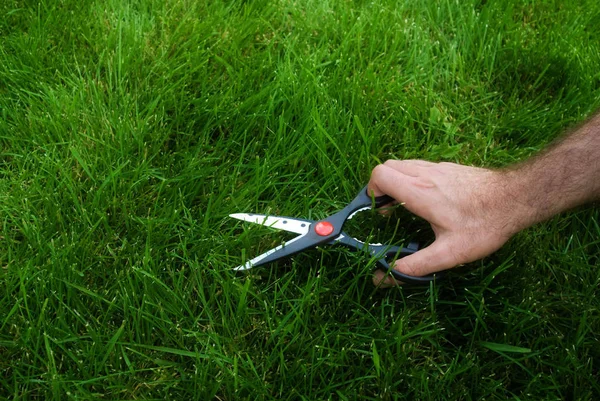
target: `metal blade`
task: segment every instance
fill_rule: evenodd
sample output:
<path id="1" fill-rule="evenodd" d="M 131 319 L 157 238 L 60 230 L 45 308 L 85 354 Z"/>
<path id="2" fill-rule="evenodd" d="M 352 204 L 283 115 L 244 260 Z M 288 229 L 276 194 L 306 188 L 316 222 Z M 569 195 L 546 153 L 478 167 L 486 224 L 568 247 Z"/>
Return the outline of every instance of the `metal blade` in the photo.
<path id="1" fill-rule="evenodd" d="M 258 214 L 237 213 L 235 214 L 230 214 L 229 216 L 236 219 L 282 230 L 298 234 L 306 234 L 309 230 L 312 221 L 278 216 L 270 216 Z"/>
<path id="2" fill-rule="evenodd" d="M 248 270 L 256 266 L 264 263 L 259 263 L 274 253 L 284 248 L 294 242 L 304 237 L 304 234 L 297 237 L 262 254 L 245 263 L 245 264 L 234 268 L 233 270 L 237 271 L 241 271 Z"/>

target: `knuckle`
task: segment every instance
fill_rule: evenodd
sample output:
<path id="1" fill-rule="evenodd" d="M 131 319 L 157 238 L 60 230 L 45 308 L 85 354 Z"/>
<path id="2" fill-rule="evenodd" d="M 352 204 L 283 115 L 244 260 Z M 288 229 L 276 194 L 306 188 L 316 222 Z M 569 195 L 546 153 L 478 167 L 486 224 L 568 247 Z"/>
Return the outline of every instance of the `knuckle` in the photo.
<path id="1" fill-rule="evenodd" d="M 426 189 L 430 189 L 436 187 L 436 183 L 431 175 L 427 175 L 429 176 L 425 176 L 413 177 L 412 179 L 415 187 Z"/>
<path id="2" fill-rule="evenodd" d="M 387 160 L 382 164 L 388 167 L 392 168 L 398 164 L 399 163 L 401 163 L 397 160 L 391 159 Z"/>
<path id="3" fill-rule="evenodd" d="M 384 164 L 379 164 L 373 168 L 371 175 L 371 179 L 375 181 L 379 180 L 384 174 L 385 170 L 385 168 Z"/>
<path id="4" fill-rule="evenodd" d="M 460 165 L 455 164 L 457 163 L 447 162 L 441 162 L 436 165 L 441 169 L 444 170 L 444 171 L 452 169 L 456 169 L 458 166 L 460 169 Z"/>
<path id="5" fill-rule="evenodd" d="M 418 276 L 419 274 L 418 268 L 413 264 L 407 261 L 402 260 L 397 262 L 396 261 L 395 270 L 402 272 L 400 273 L 403 273 L 412 276 Z"/>

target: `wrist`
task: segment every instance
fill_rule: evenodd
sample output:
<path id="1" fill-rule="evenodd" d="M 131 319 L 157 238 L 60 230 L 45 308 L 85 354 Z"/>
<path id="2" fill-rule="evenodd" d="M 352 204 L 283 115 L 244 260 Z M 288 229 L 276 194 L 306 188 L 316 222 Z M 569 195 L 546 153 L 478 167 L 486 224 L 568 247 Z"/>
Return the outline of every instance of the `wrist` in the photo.
<path id="1" fill-rule="evenodd" d="M 558 140 L 546 149 L 530 159 L 502 171 L 503 179 L 506 183 L 507 193 L 514 198 L 515 206 L 520 216 L 523 228 L 548 219 L 557 214 L 589 202 L 600 200 L 600 160 L 598 156 L 600 149 L 600 113 L 572 134 Z"/>
<path id="2" fill-rule="evenodd" d="M 556 181 L 562 179 L 552 172 L 550 168 L 545 167 L 541 163 L 519 166 L 500 171 L 502 186 L 504 190 L 504 197 L 510 206 L 512 219 L 513 234 L 514 234 L 535 224 L 546 220 L 559 213 L 577 205 L 576 198 L 564 192 L 553 190 L 558 187 Z"/>
<path id="3" fill-rule="evenodd" d="M 506 237 L 511 237 L 517 233 L 549 217 L 539 206 L 531 184 L 521 170 L 500 170 L 494 172 L 493 185 L 494 190 L 493 201 L 494 207 L 504 218 L 500 220 L 503 222 L 502 231 Z"/>

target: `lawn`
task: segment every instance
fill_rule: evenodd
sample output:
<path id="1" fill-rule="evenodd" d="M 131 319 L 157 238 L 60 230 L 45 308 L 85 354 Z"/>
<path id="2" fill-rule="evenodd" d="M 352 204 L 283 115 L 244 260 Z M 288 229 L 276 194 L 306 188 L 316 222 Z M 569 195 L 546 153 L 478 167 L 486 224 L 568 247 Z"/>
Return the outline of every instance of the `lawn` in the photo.
<path id="1" fill-rule="evenodd" d="M 232 268 L 291 237 L 229 218 L 229 213 L 252 212 L 318 219 L 340 210 L 368 181 L 372 167 L 388 159 L 415 158 L 497 168 L 525 159 L 600 109 L 600 3 L 596 0 L 445 1 L 275 0 L 238 1 L 182 0 L 2 0 L 0 10 L 0 399 L 346 400 L 441 399 L 599 400 L 600 396 L 600 220 L 597 204 L 579 208 L 523 231 L 490 258 L 453 270 L 445 280 L 429 285 L 382 290 L 372 285 L 373 259 L 340 247 L 322 247 L 246 273 L 233 272 Z M 400 244 L 416 235 L 427 241 L 427 226 L 399 210 L 392 219 L 369 215 L 351 227 L 353 235 L 373 239 L 373 227 L 383 225 L 396 236 L 383 240 Z"/>

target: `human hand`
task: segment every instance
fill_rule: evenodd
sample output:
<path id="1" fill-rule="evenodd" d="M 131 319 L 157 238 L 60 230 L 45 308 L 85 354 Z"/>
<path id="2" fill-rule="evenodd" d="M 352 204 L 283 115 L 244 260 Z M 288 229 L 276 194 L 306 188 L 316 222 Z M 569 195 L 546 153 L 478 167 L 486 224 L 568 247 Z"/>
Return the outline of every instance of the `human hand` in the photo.
<path id="1" fill-rule="evenodd" d="M 525 212 L 508 192 L 504 180 L 503 172 L 448 163 L 435 163 L 418 160 L 390 160 L 374 168 L 367 188 L 375 196 L 388 195 L 393 197 L 413 213 L 425 219 L 430 223 L 436 238 L 432 244 L 412 254 L 396 261 L 394 268 L 402 273 L 415 276 L 423 276 L 480 259 L 496 251 L 513 235 L 525 226 L 522 217 Z M 381 271 L 376 271 L 373 283 L 387 287 L 398 283 L 393 278 Z"/>

